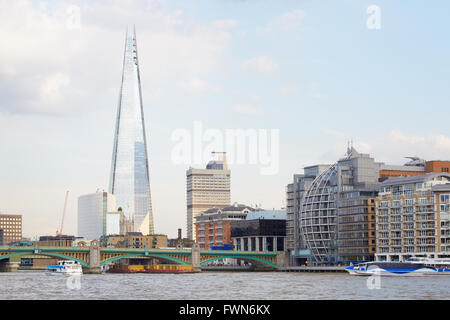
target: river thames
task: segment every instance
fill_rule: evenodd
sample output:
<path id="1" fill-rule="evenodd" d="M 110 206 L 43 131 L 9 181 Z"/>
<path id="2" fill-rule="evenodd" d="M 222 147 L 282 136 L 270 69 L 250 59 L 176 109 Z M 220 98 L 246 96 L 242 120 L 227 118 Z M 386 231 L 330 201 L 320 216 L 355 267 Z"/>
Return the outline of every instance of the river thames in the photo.
<path id="1" fill-rule="evenodd" d="M 345 273 L 293 273 L 271 272 L 206 272 L 195 274 L 117 274 L 83 275 L 77 278 L 34 271 L 20 271 L 16 273 L 0 273 L 0 299 L 60 299 L 70 300 L 75 299 L 91 300 L 95 299 L 170 300 L 266 300 L 353 299 L 363 300 L 372 299 L 417 299 L 421 300 L 436 299 L 450 299 L 450 277 L 444 276 L 414 277 L 381 277 L 378 285 L 370 290 L 367 281 L 368 277 L 352 277 Z"/>

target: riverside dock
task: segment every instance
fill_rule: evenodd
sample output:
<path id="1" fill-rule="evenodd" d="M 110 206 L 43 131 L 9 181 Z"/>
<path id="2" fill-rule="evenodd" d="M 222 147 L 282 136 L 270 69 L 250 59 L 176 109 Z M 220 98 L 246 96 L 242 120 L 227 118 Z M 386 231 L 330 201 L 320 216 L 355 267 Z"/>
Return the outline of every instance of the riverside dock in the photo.
<path id="1" fill-rule="evenodd" d="M 278 271 L 283 272 L 346 272 L 345 270 L 346 266 L 299 266 L 295 267 L 282 267 L 278 269 Z"/>

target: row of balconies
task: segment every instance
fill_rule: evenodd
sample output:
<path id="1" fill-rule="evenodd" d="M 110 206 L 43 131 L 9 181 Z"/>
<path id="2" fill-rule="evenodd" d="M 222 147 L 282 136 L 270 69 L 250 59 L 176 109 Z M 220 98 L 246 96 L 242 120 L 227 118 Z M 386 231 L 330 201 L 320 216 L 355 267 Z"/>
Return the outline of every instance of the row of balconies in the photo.
<path id="1" fill-rule="evenodd" d="M 428 246 L 414 246 L 394 247 L 379 247 L 377 251 L 381 253 L 401 253 L 422 252 L 435 252 L 435 247 L 434 245 L 430 245 Z"/>
<path id="2" fill-rule="evenodd" d="M 419 230 L 424 229 L 435 229 L 435 225 L 433 224 L 428 223 L 428 224 L 420 222 L 415 222 L 415 227 L 414 225 L 413 227 L 411 222 L 407 223 L 406 222 L 400 223 L 395 223 L 390 222 L 386 223 L 378 223 L 377 228 L 375 229 L 382 231 L 394 230 L 415 229 Z"/>
<path id="3" fill-rule="evenodd" d="M 391 218 L 391 220 L 395 219 L 399 219 L 406 218 L 410 217 L 410 219 L 414 219 L 414 216 L 419 217 L 426 217 L 426 218 L 434 220 L 435 218 L 435 213 L 434 211 L 428 212 L 417 211 L 415 212 L 406 212 L 400 213 L 402 212 L 396 213 L 384 213 L 378 212 L 377 214 L 377 218 L 380 219 Z"/>
<path id="4" fill-rule="evenodd" d="M 426 240 L 427 239 L 409 239 L 411 238 L 405 239 L 398 239 L 382 240 L 378 240 L 377 243 L 378 246 L 400 246 L 421 245 L 425 245 L 436 244 L 435 238 L 433 237 Z"/>
<path id="5" fill-rule="evenodd" d="M 435 203 L 434 199 L 429 199 L 431 200 L 425 200 L 418 202 L 419 201 L 407 202 L 400 200 L 396 200 L 391 203 L 392 202 L 381 202 L 375 206 L 378 208 L 391 208 L 412 207 L 433 206 Z"/>

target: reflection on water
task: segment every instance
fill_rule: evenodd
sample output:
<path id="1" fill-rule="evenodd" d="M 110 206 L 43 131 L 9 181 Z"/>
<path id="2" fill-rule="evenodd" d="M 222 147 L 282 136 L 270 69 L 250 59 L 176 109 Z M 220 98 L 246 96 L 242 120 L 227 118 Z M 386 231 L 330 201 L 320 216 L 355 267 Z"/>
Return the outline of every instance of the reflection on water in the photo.
<path id="1" fill-rule="evenodd" d="M 450 299 L 450 277 L 444 276 L 418 277 L 381 277 L 381 289 L 368 289 L 366 282 L 368 277 L 352 277 L 345 273 L 315 273 L 243 272 L 222 273 L 218 272 L 205 272 L 198 274 L 121 274 L 83 275 L 80 280 L 80 286 L 68 285 L 68 276 L 60 275 L 49 275 L 44 272 L 31 272 L 22 271 L 15 273 L 0 273 L 0 299 L 158 299 L 190 299 L 197 300 L 218 299 L 222 300 L 253 299 L 259 300 L 268 299 L 294 300 L 301 299 Z"/>

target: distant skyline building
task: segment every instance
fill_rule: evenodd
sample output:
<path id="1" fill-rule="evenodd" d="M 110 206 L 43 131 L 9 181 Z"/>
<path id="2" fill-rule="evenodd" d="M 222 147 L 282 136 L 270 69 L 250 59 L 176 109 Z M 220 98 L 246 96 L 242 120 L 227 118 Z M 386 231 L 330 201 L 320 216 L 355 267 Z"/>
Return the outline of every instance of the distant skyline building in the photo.
<path id="1" fill-rule="evenodd" d="M 195 218 L 199 213 L 212 208 L 218 208 L 220 209 L 230 205 L 231 198 L 230 193 L 230 170 L 228 170 L 225 154 L 221 160 L 212 160 L 207 164 L 206 169 L 198 169 L 190 168 L 186 171 L 187 185 L 187 238 L 194 241 L 196 238 L 194 226 Z"/>
<path id="2" fill-rule="evenodd" d="M 1 237 L 0 241 L 0 245 L 6 245 L 11 242 L 14 242 L 22 240 L 22 215 L 12 214 L 0 214 L 0 237 Z"/>
<path id="3" fill-rule="evenodd" d="M 113 151 L 109 192 L 115 195 L 117 207 L 122 209 L 125 217 L 132 226 L 132 231 L 141 232 L 145 235 L 154 234 L 154 228 L 147 149 L 141 89 L 136 37 L 136 32 L 128 27 L 126 35 L 122 80 L 117 115 Z"/>
<path id="4" fill-rule="evenodd" d="M 78 198 L 78 236 L 91 240 L 98 240 L 101 236 L 106 234 L 107 230 L 107 213 L 116 211 L 116 201 L 114 195 L 106 192 L 97 192 L 92 194 L 83 195 Z"/>

